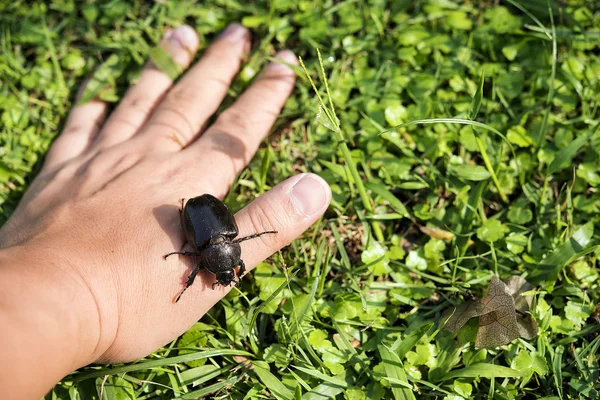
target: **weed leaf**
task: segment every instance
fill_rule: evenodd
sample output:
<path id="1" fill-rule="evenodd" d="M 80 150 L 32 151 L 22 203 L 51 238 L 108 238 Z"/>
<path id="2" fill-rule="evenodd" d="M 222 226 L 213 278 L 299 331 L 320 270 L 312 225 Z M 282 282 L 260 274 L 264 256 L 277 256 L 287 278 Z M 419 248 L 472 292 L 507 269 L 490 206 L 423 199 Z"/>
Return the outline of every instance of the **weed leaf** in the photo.
<path id="1" fill-rule="evenodd" d="M 534 269 L 528 278 L 533 284 L 540 284 L 545 282 L 548 289 L 553 288 L 555 282 L 560 272 L 565 266 L 579 254 L 586 249 L 590 242 L 594 232 L 594 223 L 590 221 L 575 232 L 567 241 L 560 245 L 541 261 Z"/>
<path id="2" fill-rule="evenodd" d="M 554 174 L 554 173 L 566 168 L 571 165 L 571 161 L 576 154 L 581 149 L 591 136 L 592 132 L 587 134 L 579 137 L 574 140 L 565 147 L 560 150 L 548 167 L 547 172 L 548 175 Z"/>
<path id="3" fill-rule="evenodd" d="M 461 378 L 486 378 L 490 379 L 499 378 L 516 378 L 526 376 L 523 372 L 515 370 L 511 368 L 503 366 L 485 363 L 476 363 L 464 368 L 450 372 L 444 376 L 444 380 L 447 380 Z"/>

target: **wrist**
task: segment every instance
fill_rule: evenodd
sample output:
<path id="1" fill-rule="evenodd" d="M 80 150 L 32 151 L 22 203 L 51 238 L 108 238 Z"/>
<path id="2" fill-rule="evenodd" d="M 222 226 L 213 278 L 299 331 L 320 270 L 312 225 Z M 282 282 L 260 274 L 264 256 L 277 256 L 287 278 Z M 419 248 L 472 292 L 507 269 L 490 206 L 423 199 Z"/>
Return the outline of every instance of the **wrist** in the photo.
<path id="1" fill-rule="evenodd" d="M 64 376 L 75 369 L 94 361 L 100 337 L 100 319 L 94 296 L 79 274 L 61 259 L 53 256 L 39 246 L 26 245 L 0 250 L 0 324 L 3 328 L 0 334 L 0 345 L 4 360 L 0 366 L 0 393 L 18 393 L 17 398 L 40 397 Z M 36 383 L 32 385 L 30 376 L 36 376 Z"/>

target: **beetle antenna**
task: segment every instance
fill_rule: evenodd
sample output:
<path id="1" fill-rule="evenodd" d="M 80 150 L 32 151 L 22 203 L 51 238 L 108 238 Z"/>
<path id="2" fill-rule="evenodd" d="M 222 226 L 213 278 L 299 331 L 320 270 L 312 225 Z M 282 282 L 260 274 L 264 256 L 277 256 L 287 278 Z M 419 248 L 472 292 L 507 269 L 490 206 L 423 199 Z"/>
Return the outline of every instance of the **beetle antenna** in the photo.
<path id="1" fill-rule="evenodd" d="M 279 232 L 277 231 L 266 231 L 264 232 L 258 233 L 248 236 L 240 238 L 237 239 L 232 242 L 237 243 L 256 238 L 261 236 L 265 234 L 274 234 Z"/>

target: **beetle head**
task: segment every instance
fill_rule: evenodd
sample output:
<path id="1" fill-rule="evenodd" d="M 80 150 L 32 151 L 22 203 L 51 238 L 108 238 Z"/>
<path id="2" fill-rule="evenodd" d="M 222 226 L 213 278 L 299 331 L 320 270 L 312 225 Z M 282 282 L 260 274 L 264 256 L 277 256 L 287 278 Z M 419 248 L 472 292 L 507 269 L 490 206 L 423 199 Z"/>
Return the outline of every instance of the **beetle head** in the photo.
<path id="1" fill-rule="evenodd" d="M 236 282 L 235 279 L 235 275 L 233 270 L 226 270 L 228 271 L 218 272 L 216 275 L 217 283 L 223 286 L 227 286 L 231 284 Z"/>

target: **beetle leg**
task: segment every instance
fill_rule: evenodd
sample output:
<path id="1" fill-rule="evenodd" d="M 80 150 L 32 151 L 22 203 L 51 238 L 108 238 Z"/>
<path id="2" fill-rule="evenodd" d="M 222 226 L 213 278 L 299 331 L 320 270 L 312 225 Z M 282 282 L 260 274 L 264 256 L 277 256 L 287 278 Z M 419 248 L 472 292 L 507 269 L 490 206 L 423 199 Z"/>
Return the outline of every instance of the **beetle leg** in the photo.
<path id="1" fill-rule="evenodd" d="M 197 265 L 192 272 L 188 277 L 185 288 L 180 292 L 176 300 L 176 302 L 178 302 L 182 295 L 193 283 L 200 268 L 200 265 Z"/>
<path id="2" fill-rule="evenodd" d="M 237 276 L 238 274 L 238 279 L 242 279 L 241 278 L 245 273 L 246 272 L 246 268 L 244 263 L 241 259 L 240 261 L 240 266 Z"/>
<path id="3" fill-rule="evenodd" d="M 184 208 L 184 204 L 185 198 L 182 198 L 181 201 L 181 208 L 179 210 L 180 215 L 182 213 Z"/>
<path id="4" fill-rule="evenodd" d="M 259 233 L 258 233 L 248 236 L 240 238 L 237 239 L 233 241 L 235 243 L 239 243 L 248 240 L 256 238 L 265 234 L 279 233 L 278 232 L 278 231 L 267 231 Z"/>
<path id="5" fill-rule="evenodd" d="M 187 252 L 172 252 L 163 256 L 164 259 L 168 259 L 166 258 L 170 256 L 176 254 L 188 256 L 195 256 L 199 255 L 199 253 Z"/>

